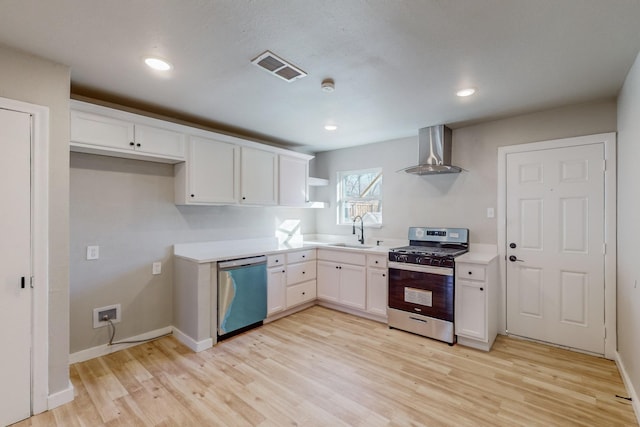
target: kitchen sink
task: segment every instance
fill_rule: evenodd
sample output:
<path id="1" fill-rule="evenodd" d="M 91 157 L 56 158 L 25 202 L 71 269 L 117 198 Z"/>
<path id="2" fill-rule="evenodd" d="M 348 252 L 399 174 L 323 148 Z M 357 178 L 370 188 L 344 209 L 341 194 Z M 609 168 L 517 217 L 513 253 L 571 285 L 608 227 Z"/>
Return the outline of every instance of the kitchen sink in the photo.
<path id="1" fill-rule="evenodd" d="M 360 244 L 337 243 L 336 243 L 332 243 L 327 246 L 342 247 L 348 248 L 363 249 L 369 249 L 374 247 L 372 246 L 368 246 Z"/>

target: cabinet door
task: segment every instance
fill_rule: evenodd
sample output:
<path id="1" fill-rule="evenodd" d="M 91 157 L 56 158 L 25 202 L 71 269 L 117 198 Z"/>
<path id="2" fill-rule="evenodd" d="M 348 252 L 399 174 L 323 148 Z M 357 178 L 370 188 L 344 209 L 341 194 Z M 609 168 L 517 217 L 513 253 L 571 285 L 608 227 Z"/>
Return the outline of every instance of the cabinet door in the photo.
<path id="1" fill-rule="evenodd" d="M 311 301 L 316 298 L 316 281 L 314 280 L 287 287 L 286 294 L 286 309 L 306 302 Z"/>
<path id="2" fill-rule="evenodd" d="M 76 111 L 71 111 L 71 142 L 76 143 L 95 145 L 105 147 L 126 150 L 134 150 L 134 127 L 133 123 L 101 116 L 94 114 Z"/>
<path id="3" fill-rule="evenodd" d="M 170 130 L 137 124 L 134 129 L 135 141 L 135 147 L 136 151 L 164 156 L 179 159 L 184 159 L 185 155 L 185 138 L 184 134 Z"/>
<path id="4" fill-rule="evenodd" d="M 286 273 L 285 267 L 276 267 L 267 269 L 267 316 L 284 310 L 285 306 Z"/>
<path id="5" fill-rule="evenodd" d="M 339 302 L 340 294 L 340 274 L 339 265 L 335 263 L 323 261 L 317 261 L 317 293 L 318 299 L 334 302 Z"/>
<path id="6" fill-rule="evenodd" d="M 387 279 L 388 274 L 386 269 L 369 268 L 367 271 L 367 312 L 387 317 L 388 282 Z"/>
<path id="7" fill-rule="evenodd" d="M 233 144 L 197 137 L 190 137 L 189 157 L 187 166 L 189 175 L 187 193 L 187 201 L 198 203 L 237 203 L 238 197 L 238 147 Z"/>
<path id="8" fill-rule="evenodd" d="M 341 264 L 339 269 L 340 275 L 340 285 L 339 292 L 340 298 L 339 302 L 344 305 L 360 309 L 365 311 L 366 305 L 366 278 L 365 267 L 346 264 Z"/>
<path id="9" fill-rule="evenodd" d="M 307 261 L 307 262 L 288 265 L 287 285 L 290 285 L 310 280 L 316 278 L 316 274 L 317 266 L 315 261 Z"/>
<path id="10" fill-rule="evenodd" d="M 456 280 L 455 309 L 455 326 L 456 334 L 462 336 L 486 341 L 487 337 L 486 322 L 486 291 L 484 282 L 469 281 L 460 279 Z"/>
<path id="11" fill-rule="evenodd" d="M 279 204 L 285 206 L 303 206 L 307 201 L 307 190 L 308 162 L 307 160 L 280 155 L 279 158 Z"/>
<path id="12" fill-rule="evenodd" d="M 270 152 L 246 147 L 242 147 L 241 156 L 241 203 L 261 205 L 277 205 L 277 155 Z"/>

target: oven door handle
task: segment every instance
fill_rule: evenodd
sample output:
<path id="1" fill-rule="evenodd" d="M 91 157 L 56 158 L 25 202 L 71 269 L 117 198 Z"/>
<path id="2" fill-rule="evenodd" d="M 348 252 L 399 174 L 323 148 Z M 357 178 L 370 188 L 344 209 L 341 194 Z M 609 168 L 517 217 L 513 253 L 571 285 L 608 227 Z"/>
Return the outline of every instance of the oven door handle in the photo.
<path id="1" fill-rule="evenodd" d="M 423 273 L 429 273 L 438 275 L 449 276 L 454 276 L 454 268 L 438 267 L 421 265 L 405 263 L 401 263 L 389 261 L 388 266 L 389 269 L 404 270 Z"/>

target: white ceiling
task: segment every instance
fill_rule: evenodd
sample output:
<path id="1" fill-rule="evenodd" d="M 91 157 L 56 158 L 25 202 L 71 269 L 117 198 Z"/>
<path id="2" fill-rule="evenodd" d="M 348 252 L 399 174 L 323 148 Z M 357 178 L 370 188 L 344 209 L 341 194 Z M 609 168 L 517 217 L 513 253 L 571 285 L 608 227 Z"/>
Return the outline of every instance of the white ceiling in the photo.
<path id="1" fill-rule="evenodd" d="M 269 140 L 303 145 L 312 152 L 415 135 L 420 127 L 442 123 L 456 125 L 574 103 L 616 96 L 640 48 L 640 0 L 157 0 L 1 0 L 0 5 L 0 42 L 70 66 L 73 91 L 172 110 L 183 118 L 198 119 Z M 249 63 L 267 48 L 307 72 L 308 77 L 288 84 Z M 145 68 L 141 58 L 150 54 L 168 58 L 175 66 L 166 77 Z M 478 94 L 468 99 L 456 98 L 455 90 L 468 86 L 478 87 Z M 321 92 L 321 81 L 329 77 L 335 79 L 335 93 Z M 339 129 L 331 134 L 322 128 L 327 121 L 338 123 Z"/>

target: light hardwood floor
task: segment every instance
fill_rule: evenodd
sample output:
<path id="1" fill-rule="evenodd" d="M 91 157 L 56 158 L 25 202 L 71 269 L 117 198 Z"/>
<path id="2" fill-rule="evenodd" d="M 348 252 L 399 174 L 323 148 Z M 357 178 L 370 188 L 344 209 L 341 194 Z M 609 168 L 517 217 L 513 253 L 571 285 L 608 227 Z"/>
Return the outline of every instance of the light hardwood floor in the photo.
<path id="1" fill-rule="evenodd" d="M 615 365 L 612 361 L 500 336 L 489 354 L 458 345 L 453 346 L 388 328 L 382 324 L 316 306 L 230 339 L 204 352 L 194 353 L 170 337 L 71 366 L 70 373 L 77 395 L 73 402 L 21 422 L 17 426 L 123 426 L 127 425 L 184 426 L 515 426 L 523 425 L 560 426 L 637 426 L 631 404 L 614 396 L 627 395 Z"/>

